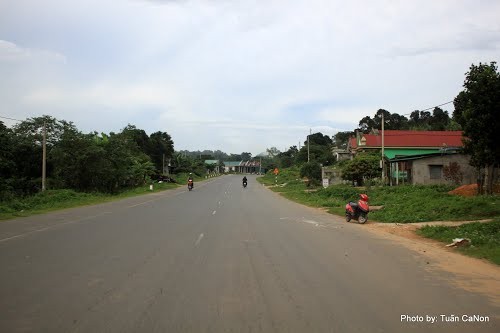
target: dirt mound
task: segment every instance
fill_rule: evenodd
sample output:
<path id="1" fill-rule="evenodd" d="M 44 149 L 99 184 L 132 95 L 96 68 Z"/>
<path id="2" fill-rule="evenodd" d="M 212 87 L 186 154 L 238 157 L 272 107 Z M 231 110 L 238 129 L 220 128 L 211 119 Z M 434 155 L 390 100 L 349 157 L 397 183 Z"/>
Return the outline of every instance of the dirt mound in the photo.
<path id="1" fill-rule="evenodd" d="M 472 184 L 468 185 L 464 185 L 457 188 L 447 193 L 450 193 L 448 194 L 458 195 L 466 197 L 471 197 L 477 195 L 478 188 L 477 184 Z"/>

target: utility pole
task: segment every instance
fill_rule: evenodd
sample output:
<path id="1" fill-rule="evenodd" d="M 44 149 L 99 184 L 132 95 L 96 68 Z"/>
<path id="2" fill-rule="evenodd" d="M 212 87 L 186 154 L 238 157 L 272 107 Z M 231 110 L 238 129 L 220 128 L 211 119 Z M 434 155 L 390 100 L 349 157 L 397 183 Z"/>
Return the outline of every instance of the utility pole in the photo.
<path id="1" fill-rule="evenodd" d="M 262 172 L 262 157 L 260 157 L 259 168 L 259 174 L 263 173 Z"/>
<path id="2" fill-rule="evenodd" d="M 165 174 L 165 154 L 162 154 L 162 174 Z"/>
<path id="3" fill-rule="evenodd" d="M 382 184 L 385 185 L 385 168 L 384 149 L 384 121 L 384 114 L 382 111 L 382 122 L 381 126 L 382 140 L 381 139 L 382 145 L 381 153 L 382 175 Z"/>
<path id="4" fill-rule="evenodd" d="M 310 128 L 310 133 L 307 138 L 307 142 L 308 156 L 308 163 L 310 160 L 310 143 L 309 145 L 310 138 L 309 138 L 311 134 L 311 130 Z"/>
<path id="5" fill-rule="evenodd" d="M 46 122 L 44 121 L 43 127 L 43 131 L 42 150 L 43 150 L 42 157 L 42 191 L 45 191 L 46 189 Z"/>

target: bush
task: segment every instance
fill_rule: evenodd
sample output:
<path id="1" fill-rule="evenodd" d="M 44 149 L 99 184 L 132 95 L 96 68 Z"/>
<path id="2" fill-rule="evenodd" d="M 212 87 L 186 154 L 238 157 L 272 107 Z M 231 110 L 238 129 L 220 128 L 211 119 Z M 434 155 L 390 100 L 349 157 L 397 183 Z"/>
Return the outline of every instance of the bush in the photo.
<path id="1" fill-rule="evenodd" d="M 309 180 L 311 185 L 317 185 L 321 183 L 321 177 L 322 175 L 320 163 L 313 161 L 305 163 L 301 168 L 300 171 L 300 176 L 303 177 L 307 177 Z"/>

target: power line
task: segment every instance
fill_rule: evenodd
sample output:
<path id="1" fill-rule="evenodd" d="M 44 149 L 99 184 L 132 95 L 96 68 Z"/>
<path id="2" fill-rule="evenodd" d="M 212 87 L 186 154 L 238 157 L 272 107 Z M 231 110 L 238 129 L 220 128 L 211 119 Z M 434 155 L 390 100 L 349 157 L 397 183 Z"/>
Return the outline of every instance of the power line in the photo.
<path id="1" fill-rule="evenodd" d="M 438 105 L 434 106 L 421 110 L 415 110 L 409 113 L 405 114 L 400 114 L 403 116 L 407 115 L 411 115 L 412 112 L 417 111 L 421 112 L 426 111 L 433 109 L 437 107 L 443 106 L 454 102 L 452 101 L 451 101 Z"/>

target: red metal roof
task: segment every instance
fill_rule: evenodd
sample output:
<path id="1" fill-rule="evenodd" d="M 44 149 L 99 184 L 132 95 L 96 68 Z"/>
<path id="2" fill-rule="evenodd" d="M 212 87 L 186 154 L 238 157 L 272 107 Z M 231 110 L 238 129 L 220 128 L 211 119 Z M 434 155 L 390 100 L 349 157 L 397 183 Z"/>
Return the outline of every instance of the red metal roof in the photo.
<path id="1" fill-rule="evenodd" d="M 384 130 L 384 147 L 434 147 L 438 148 L 443 147 L 462 147 L 462 131 L 417 131 L 395 130 Z M 363 146 L 360 142 L 360 147 L 381 147 L 382 143 L 381 130 L 378 135 L 374 134 L 361 134 L 361 141 L 364 137 L 367 143 Z M 356 138 L 351 138 L 351 147 L 356 149 L 357 145 Z"/>

